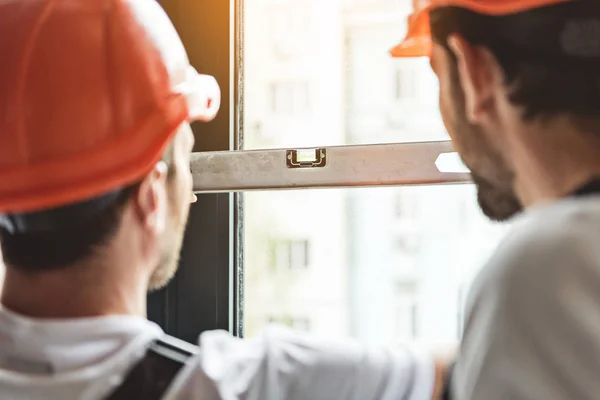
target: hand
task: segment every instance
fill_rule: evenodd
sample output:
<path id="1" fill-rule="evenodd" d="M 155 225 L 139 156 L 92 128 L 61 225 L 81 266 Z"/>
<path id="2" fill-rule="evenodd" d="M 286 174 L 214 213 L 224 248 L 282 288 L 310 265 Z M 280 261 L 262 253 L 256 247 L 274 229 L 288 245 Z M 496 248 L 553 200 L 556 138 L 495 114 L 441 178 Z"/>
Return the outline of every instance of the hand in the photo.
<path id="1" fill-rule="evenodd" d="M 456 361 L 458 345 L 447 345 L 445 346 L 439 346 L 434 348 L 432 352 L 434 360 L 435 372 L 435 380 L 434 389 L 432 395 L 432 400 L 441 400 L 444 393 L 450 367 Z"/>

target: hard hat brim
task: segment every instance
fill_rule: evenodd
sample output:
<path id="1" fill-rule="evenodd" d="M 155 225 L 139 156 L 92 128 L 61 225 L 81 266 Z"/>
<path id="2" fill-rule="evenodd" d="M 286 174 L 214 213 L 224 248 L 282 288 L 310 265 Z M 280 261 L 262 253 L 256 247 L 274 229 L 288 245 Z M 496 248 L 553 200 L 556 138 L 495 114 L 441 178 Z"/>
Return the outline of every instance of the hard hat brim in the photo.
<path id="1" fill-rule="evenodd" d="M 554 5 L 567 2 L 573 0 L 506 0 L 502 2 L 486 2 L 479 0 L 431 0 L 421 2 L 421 7 L 414 10 L 414 12 L 408 19 L 408 32 L 404 40 L 390 50 L 390 54 L 396 58 L 430 57 L 431 54 L 432 42 L 429 23 L 429 13 L 435 8 L 451 6 L 465 8 L 480 13 L 490 15 L 504 15 L 514 13 L 522 12 L 536 8 Z"/>
<path id="2" fill-rule="evenodd" d="M 395 58 L 409 58 L 428 57 L 431 55 L 432 43 L 431 38 L 428 36 L 421 37 L 407 38 L 402 42 L 390 50 L 390 54 Z"/>

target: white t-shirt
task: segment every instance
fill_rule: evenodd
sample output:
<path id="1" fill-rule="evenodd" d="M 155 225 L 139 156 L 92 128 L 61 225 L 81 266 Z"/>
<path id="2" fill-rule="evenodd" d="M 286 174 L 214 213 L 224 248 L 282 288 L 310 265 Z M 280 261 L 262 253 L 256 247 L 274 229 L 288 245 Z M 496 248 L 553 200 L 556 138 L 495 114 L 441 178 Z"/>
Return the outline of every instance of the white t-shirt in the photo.
<path id="1" fill-rule="evenodd" d="M 600 195 L 571 198 L 531 209 L 515 220 L 512 229 L 473 284 L 467 308 L 467 318 L 458 361 L 452 381 L 455 398 L 463 400 L 493 399 L 498 400 L 591 400 L 600 398 Z"/>
<path id="2" fill-rule="evenodd" d="M 192 358 L 175 379 L 165 395 L 165 399 L 236 400 L 271 400 L 278 399 L 301 400 L 430 400 L 434 378 L 434 366 L 430 356 L 413 348 L 368 349 L 352 342 L 342 343 L 327 343 L 281 328 L 270 328 L 259 339 L 239 340 L 222 331 L 207 332 L 200 336 L 200 353 Z M 163 333 L 157 325 L 141 318 L 126 316 L 120 316 L 51 321 L 30 319 L 0 308 L 0 396 L 2 400 L 23 399 L 32 400 L 103 399 L 119 385 L 128 371 L 145 353 L 147 346 Z"/>

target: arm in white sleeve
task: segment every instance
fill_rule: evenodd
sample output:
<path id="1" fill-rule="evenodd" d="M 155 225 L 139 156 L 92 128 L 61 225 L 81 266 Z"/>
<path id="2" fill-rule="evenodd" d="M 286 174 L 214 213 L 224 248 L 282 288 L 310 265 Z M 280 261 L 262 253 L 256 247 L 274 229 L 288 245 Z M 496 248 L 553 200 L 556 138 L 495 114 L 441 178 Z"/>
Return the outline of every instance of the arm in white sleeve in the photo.
<path id="1" fill-rule="evenodd" d="M 215 385 L 222 399 L 227 400 L 374 400 L 430 400 L 434 383 L 434 362 L 428 353 L 407 347 L 392 349 L 369 349 L 352 342 L 342 343 L 328 343 L 281 328 L 270 328 L 259 339 L 241 340 L 233 338 L 225 332 L 211 332 L 201 335 L 201 366 L 204 372 Z"/>

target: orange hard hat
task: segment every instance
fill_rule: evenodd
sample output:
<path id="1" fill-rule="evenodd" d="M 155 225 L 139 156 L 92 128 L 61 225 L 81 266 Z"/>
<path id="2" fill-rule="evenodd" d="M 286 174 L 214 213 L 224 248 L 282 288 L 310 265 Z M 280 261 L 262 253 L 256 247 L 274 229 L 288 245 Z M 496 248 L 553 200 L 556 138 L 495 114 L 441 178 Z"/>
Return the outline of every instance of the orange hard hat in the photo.
<path id="1" fill-rule="evenodd" d="M 390 52 L 393 57 L 426 57 L 430 56 L 432 43 L 429 21 L 429 12 L 434 9 L 441 7 L 453 6 L 468 9 L 478 13 L 490 15 L 506 15 L 566 2 L 574 0 L 413 0 L 413 12 L 408 19 L 408 30 L 405 39 L 399 44 L 393 48 Z"/>
<path id="2" fill-rule="evenodd" d="M 86 200 L 120 188 L 141 178 L 161 159 L 163 152 L 179 126 L 186 121 L 208 121 L 214 118 L 220 106 L 220 90 L 215 78 L 200 74 L 191 66 L 182 43 L 168 17 L 155 0 L 7 0 L 0 3 L 0 213 L 29 212 L 57 207 Z"/>

